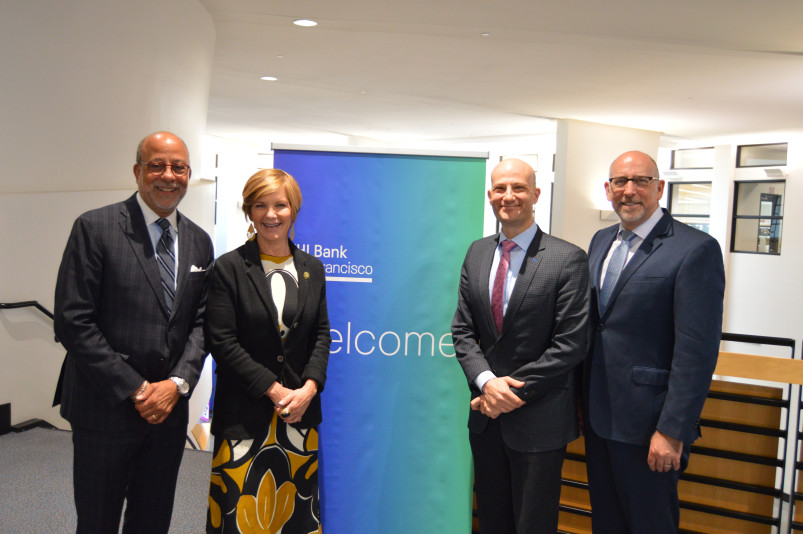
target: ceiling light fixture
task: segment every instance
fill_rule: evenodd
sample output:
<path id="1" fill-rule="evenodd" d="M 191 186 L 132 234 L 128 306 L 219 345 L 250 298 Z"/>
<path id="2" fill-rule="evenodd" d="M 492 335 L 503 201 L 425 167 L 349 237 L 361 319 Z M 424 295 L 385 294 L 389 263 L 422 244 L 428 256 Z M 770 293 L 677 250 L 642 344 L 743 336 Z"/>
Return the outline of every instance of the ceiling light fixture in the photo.
<path id="1" fill-rule="evenodd" d="M 313 27 L 318 25 L 317 21 L 306 19 L 298 19 L 293 21 L 293 24 L 303 27 Z"/>
<path id="2" fill-rule="evenodd" d="M 480 36 L 485 37 L 489 37 L 491 34 L 488 32 L 484 32 L 480 34 L 482 35 Z"/>
<path id="3" fill-rule="evenodd" d="M 277 77 L 271 76 L 263 76 L 259 78 L 264 81 L 277 81 L 278 79 Z"/>

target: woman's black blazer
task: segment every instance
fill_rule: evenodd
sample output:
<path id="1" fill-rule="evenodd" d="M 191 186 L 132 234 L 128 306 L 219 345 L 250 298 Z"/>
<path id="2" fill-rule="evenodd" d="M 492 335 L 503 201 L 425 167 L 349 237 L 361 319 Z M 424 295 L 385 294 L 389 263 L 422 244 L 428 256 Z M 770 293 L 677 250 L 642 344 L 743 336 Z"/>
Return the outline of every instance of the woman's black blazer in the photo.
<path id="1" fill-rule="evenodd" d="M 207 346 L 215 360 L 217 377 L 211 430 L 214 435 L 231 439 L 251 439 L 267 426 L 273 413 L 273 403 L 264 393 L 277 379 L 287 387 L 295 389 L 303 385 L 307 379 L 316 380 L 319 390 L 297 427 L 314 427 L 321 422 L 320 393 L 324 387 L 331 339 L 325 293 L 325 273 L 321 261 L 299 249 L 290 241 L 290 247 L 298 277 L 299 291 L 298 309 L 284 343 L 281 339 L 275 310 L 259 255 L 258 245 L 255 239 L 220 257 L 214 265 L 207 297 L 205 328 Z"/>

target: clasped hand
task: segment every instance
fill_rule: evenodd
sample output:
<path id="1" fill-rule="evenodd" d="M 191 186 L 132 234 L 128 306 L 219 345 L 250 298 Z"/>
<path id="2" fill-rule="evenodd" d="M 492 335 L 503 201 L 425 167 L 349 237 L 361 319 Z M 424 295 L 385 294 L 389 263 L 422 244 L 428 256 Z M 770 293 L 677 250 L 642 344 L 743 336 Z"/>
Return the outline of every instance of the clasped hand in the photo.
<path id="1" fill-rule="evenodd" d="M 176 385 L 173 381 L 168 379 L 163 381 L 147 384 L 143 382 L 144 389 L 132 398 L 135 408 L 143 419 L 144 419 L 150 424 L 159 424 L 165 421 L 178 401 L 179 395 Z"/>
<path id="2" fill-rule="evenodd" d="M 487 416 L 494 419 L 503 413 L 508 413 L 524 405 L 526 403 L 510 389 L 511 387 L 520 388 L 525 386 L 525 383 L 508 376 L 489 379 L 483 387 L 483 393 L 471 400 L 471 409 L 480 411 Z"/>
<path id="3" fill-rule="evenodd" d="M 311 401 L 317 393 L 317 385 L 314 380 L 308 379 L 302 387 L 294 390 L 286 387 L 278 382 L 274 382 L 264 394 L 270 398 L 274 405 L 274 409 L 286 423 L 295 423 L 299 422 L 305 413 Z M 282 413 L 290 413 L 284 417 Z"/>

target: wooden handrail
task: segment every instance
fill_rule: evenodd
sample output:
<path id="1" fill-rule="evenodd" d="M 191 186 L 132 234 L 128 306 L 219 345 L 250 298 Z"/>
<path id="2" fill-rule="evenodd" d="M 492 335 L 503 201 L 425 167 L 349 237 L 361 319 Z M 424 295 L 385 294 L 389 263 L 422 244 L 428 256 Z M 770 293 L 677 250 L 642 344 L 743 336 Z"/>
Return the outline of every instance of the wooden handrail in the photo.
<path id="1" fill-rule="evenodd" d="M 725 352 L 720 352 L 717 365 L 714 374 L 718 375 L 794 384 L 803 385 L 803 360 L 796 360 L 788 358 L 753 355 Z"/>

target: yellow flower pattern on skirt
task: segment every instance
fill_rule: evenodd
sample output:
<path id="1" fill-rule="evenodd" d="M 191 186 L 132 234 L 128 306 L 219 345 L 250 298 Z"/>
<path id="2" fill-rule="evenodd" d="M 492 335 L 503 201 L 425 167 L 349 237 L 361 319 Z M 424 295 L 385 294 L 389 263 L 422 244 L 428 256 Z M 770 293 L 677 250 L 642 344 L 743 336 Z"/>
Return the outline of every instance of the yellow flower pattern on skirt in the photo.
<path id="1" fill-rule="evenodd" d="M 207 533 L 266 534 L 321 534 L 318 487 L 318 437 L 316 429 L 298 429 L 283 422 L 274 414 L 263 436 L 252 440 L 216 439 L 211 478 L 207 522 Z"/>

